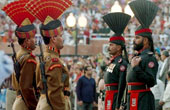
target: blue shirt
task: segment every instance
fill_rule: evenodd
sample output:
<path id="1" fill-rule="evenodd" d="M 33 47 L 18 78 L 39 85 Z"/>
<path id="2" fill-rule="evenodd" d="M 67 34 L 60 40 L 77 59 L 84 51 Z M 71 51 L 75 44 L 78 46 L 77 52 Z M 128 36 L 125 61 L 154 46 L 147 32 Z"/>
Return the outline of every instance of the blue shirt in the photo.
<path id="1" fill-rule="evenodd" d="M 76 89 L 77 96 L 79 101 L 82 101 L 88 103 L 93 103 L 91 102 L 95 101 L 96 89 L 96 84 L 94 79 L 92 78 L 88 79 L 86 76 L 82 76 L 78 81 Z"/>

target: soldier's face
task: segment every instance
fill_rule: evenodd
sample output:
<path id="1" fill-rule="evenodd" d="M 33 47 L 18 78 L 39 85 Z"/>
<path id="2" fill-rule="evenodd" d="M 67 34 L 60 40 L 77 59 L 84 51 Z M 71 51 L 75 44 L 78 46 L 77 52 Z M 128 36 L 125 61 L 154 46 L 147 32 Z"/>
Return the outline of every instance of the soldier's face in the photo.
<path id="1" fill-rule="evenodd" d="M 120 46 L 116 44 L 112 43 L 110 43 L 109 46 L 108 50 L 110 55 L 115 55 L 119 50 Z"/>
<path id="2" fill-rule="evenodd" d="M 142 49 L 144 45 L 143 46 L 143 42 L 144 38 L 141 36 L 135 36 L 133 43 L 134 45 L 134 50 L 137 50 L 138 51 Z"/>
<path id="3" fill-rule="evenodd" d="M 56 41 L 55 39 L 55 44 L 57 48 L 57 49 L 61 49 L 65 46 L 63 46 L 63 41 L 62 34 L 58 35 L 56 38 L 55 36 Z"/>
<path id="4" fill-rule="evenodd" d="M 28 47 L 32 50 L 34 50 L 36 48 L 35 43 L 35 39 L 36 38 L 32 37 L 26 40 L 26 42 L 27 47 Z"/>

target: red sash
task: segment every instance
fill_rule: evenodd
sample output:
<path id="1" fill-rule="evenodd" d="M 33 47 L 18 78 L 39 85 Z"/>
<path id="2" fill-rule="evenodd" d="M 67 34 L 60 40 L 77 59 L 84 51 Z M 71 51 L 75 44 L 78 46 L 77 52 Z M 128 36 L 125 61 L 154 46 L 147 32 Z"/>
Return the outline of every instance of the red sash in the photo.
<path id="1" fill-rule="evenodd" d="M 138 101 L 139 93 L 144 92 L 150 91 L 150 88 L 146 89 L 136 90 L 128 90 L 128 93 L 130 93 L 130 110 L 138 110 Z M 138 83 L 128 83 L 128 85 L 135 85 L 133 86 L 142 85 L 145 83 L 140 83 L 136 82 Z"/>
<path id="2" fill-rule="evenodd" d="M 112 110 L 113 101 L 114 97 L 114 94 L 118 92 L 118 90 L 109 90 L 111 91 L 106 91 L 105 100 L 105 110 Z"/>

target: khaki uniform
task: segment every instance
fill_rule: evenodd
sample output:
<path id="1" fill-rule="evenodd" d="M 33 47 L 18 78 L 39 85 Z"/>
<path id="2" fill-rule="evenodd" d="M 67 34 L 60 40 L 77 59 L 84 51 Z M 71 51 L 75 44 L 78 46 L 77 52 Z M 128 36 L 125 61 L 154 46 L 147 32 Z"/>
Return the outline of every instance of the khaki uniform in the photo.
<path id="1" fill-rule="evenodd" d="M 47 48 L 45 52 L 44 51 L 45 69 L 45 73 L 47 77 L 48 95 L 49 100 L 53 108 L 53 110 L 70 110 L 65 108 L 68 104 L 65 102 L 69 102 L 65 100 L 64 91 L 63 93 L 64 87 L 69 87 L 69 78 L 68 73 L 61 60 L 57 51 Z M 37 110 L 51 110 L 50 106 L 47 104 L 46 98 L 45 94 L 41 94 L 41 95 L 40 99 L 38 103 Z M 43 90 L 43 86 L 41 78 L 41 73 L 40 66 L 38 65 L 36 73 L 36 78 L 38 90 L 39 88 L 41 92 Z M 47 106 L 44 106 L 45 105 Z M 48 108 L 50 109 L 47 109 Z"/>
<path id="2" fill-rule="evenodd" d="M 8 89 L 7 88 L 6 99 L 6 110 L 12 110 L 12 107 L 15 101 L 16 95 L 16 91 L 15 91 Z"/>
<path id="3" fill-rule="evenodd" d="M 36 96 L 35 98 L 35 93 L 33 85 L 33 79 L 35 75 L 36 65 L 35 55 L 34 57 L 33 54 L 32 56 L 31 51 L 21 48 L 21 49 L 17 54 L 17 60 L 19 61 L 21 68 L 20 73 L 19 84 L 16 78 L 15 73 L 13 73 L 12 78 L 12 84 L 13 88 L 17 91 L 17 97 L 15 101 L 13 106 L 13 110 L 24 110 L 24 108 L 27 108 L 29 110 L 35 110 L 37 103 Z M 21 93 L 22 95 L 24 97 L 21 97 Z"/>

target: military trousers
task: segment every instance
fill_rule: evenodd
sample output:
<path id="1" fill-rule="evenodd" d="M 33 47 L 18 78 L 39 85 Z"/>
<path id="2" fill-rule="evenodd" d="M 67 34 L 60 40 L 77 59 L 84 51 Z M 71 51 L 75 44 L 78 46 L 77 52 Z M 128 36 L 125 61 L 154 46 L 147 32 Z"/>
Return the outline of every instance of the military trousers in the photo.
<path id="1" fill-rule="evenodd" d="M 15 101 L 16 97 L 16 91 L 8 89 L 7 88 L 6 99 L 6 110 L 12 110 L 12 107 Z"/>
<path id="2" fill-rule="evenodd" d="M 65 96 L 65 110 L 71 110 L 71 104 L 70 100 L 68 96 Z"/>
<path id="3" fill-rule="evenodd" d="M 41 96 L 37 105 L 36 110 L 52 110 L 50 106 L 47 102 L 46 96 L 45 95 L 41 95 Z M 65 110 L 71 110 L 71 105 L 70 100 L 68 96 L 66 96 L 65 99 Z"/>
<path id="4" fill-rule="evenodd" d="M 41 95 L 37 105 L 36 110 L 52 110 L 50 106 L 47 102 L 47 100 L 45 95 Z"/>
<path id="5" fill-rule="evenodd" d="M 165 108 L 162 110 L 170 110 L 170 108 Z"/>
<path id="6" fill-rule="evenodd" d="M 12 110 L 29 110 L 21 96 L 17 96 L 13 105 Z"/>

